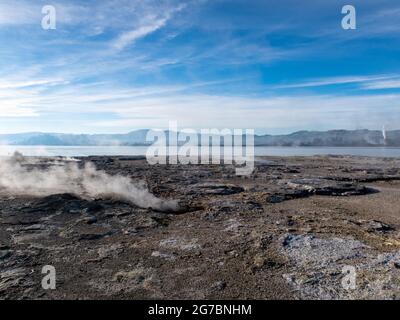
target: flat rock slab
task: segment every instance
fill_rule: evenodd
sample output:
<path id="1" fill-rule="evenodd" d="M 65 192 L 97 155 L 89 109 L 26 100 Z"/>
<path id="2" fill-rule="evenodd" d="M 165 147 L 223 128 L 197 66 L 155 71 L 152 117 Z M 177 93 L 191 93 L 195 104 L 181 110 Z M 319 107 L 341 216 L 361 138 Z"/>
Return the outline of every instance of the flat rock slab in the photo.
<path id="1" fill-rule="evenodd" d="M 313 235 L 288 235 L 283 238 L 282 245 L 282 250 L 284 254 L 293 264 L 291 272 L 283 275 L 284 279 L 298 291 L 303 299 L 395 299 L 399 299 L 398 280 L 398 264 L 400 257 L 400 251 L 380 254 L 365 244 L 352 238 L 319 238 Z M 349 274 L 355 277 L 355 288 L 348 290 L 343 282 Z"/>
<path id="2" fill-rule="evenodd" d="M 385 233 L 396 230 L 395 229 L 395 228 L 387 224 L 377 220 L 369 220 L 371 221 L 363 220 L 360 220 L 353 222 L 369 232 L 374 232 Z"/>
<path id="3" fill-rule="evenodd" d="M 360 242 L 353 239 L 342 239 L 340 238 L 324 239 L 317 238 L 313 235 L 288 235 L 282 240 L 283 249 L 288 256 L 297 263 L 308 267 L 312 266 L 319 269 L 325 267 L 334 262 L 344 260 L 363 258 L 362 250 L 368 247 Z"/>
<path id="4" fill-rule="evenodd" d="M 243 192 L 244 190 L 242 187 L 231 184 L 209 183 L 198 183 L 200 184 L 195 184 L 189 187 L 188 191 L 186 192 L 189 194 L 200 194 L 205 195 L 203 194 L 212 195 L 229 195 Z"/>
<path id="5" fill-rule="evenodd" d="M 281 192 L 280 192 L 273 194 L 267 196 L 266 202 L 269 203 L 280 203 L 284 201 L 289 200 L 301 198 L 305 198 L 310 196 L 313 194 L 310 190 L 304 189 L 286 189 Z"/>
<path id="6" fill-rule="evenodd" d="M 343 182 L 335 181 L 324 179 L 296 179 L 288 182 L 288 186 L 293 188 L 306 190 L 311 193 L 318 195 L 337 196 L 363 195 L 376 192 L 376 190 L 360 185 L 356 183 L 348 182 Z"/>

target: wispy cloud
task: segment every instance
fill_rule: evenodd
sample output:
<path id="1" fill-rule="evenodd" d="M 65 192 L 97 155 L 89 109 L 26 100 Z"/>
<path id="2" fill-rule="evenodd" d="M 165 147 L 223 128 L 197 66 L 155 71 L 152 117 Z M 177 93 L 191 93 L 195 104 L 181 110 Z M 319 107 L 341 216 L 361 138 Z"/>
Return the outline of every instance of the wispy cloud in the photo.
<path id="1" fill-rule="evenodd" d="M 134 30 L 129 31 L 122 34 L 114 41 L 113 40 L 112 46 L 118 50 L 121 50 L 130 44 L 133 44 L 136 40 L 146 36 L 147 35 L 151 33 L 156 31 L 164 26 L 167 20 L 166 18 L 164 18 L 153 21 L 147 25 L 141 26 L 138 28 Z"/>
<path id="2" fill-rule="evenodd" d="M 5 0 L 0 2 L 0 25 L 13 25 L 28 24 L 40 21 L 40 16 L 41 12 L 40 10 L 40 6 L 36 4 L 36 5 L 26 1 L 15 1 Z"/>
<path id="3" fill-rule="evenodd" d="M 400 78 L 399 78 L 392 80 L 376 81 L 369 83 L 363 85 L 362 87 L 365 89 L 371 90 L 390 89 L 400 89 Z"/>
<path id="4" fill-rule="evenodd" d="M 156 18 L 152 15 L 144 22 L 140 26 L 135 29 L 122 33 L 112 44 L 113 47 L 118 50 L 122 50 L 127 46 L 134 43 L 135 41 L 148 35 L 160 29 L 165 26 L 168 21 L 172 18 L 174 14 L 180 11 L 186 7 L 186 4 L 181 4 L 178 6 L 173 8 L 166 11 L 162 13 L 162 17 Z"/>
<path id="5" fill-rule="evenodd" d="M 39 80 L 18 81 L 8 81 L 0 80 L 0 89 L 14 89 L 31 87 L 44 86 L 51 86 L 63 84 L 68 84 L 68 81 L 66 81 L 62 79 L 37 79 Z"/>
<path id="6" fill-rule="evenodd" d="M 299 82 L 290 84 L 284 84 L 275 86 L 275 88 L 283 89 L 288 88 L 296 88 L 317 87 L 348 84 L 358 83 L 373 82 L 371 81 L 390 79 L 397 76 L 391 75 L 378 75 L 376 76 L 355 76 L 337 77 L 323 78 L 315 79 L 308 81 Z"/>

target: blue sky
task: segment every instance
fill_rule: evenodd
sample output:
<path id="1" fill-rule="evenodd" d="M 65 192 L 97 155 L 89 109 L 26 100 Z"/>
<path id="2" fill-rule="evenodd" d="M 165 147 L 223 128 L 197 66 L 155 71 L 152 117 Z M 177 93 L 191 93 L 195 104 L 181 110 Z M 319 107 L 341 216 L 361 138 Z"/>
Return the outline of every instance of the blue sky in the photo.
<path id="1" fill-rule="evenodd" d="M 396 0 L 329 1 L 321 0 L 263 0 L 218 0 L 158 1 L 116 0 L 104 1 L 0 0 L 0 133 L 26 132 L 31 131 L 84 133 L 120 133 L 142 128 L 166 128 L 169 121 L 177 121 L 180 128 L 253 128 L 259 133 L 287 133 L 300 130 L 353 129 L 381 129 L 384 124 L 387 129 L 400 129 L 400 3 Z M 57 30 L 43 30 L 41 26 L 43 5 L 53 5 L 57 11 Z M 342 30 L 342 7 L 348 4 L 355 6 L 357 14 L 357 30 Z"/>

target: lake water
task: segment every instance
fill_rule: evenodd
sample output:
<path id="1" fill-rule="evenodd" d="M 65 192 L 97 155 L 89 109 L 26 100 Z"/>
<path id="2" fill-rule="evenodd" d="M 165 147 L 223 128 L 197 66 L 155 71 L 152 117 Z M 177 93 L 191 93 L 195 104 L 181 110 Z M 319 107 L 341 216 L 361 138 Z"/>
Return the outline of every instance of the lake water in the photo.
<path id="1" fill-rule="evenodd" d="M 79 156 L 102 155 L 117 155 L 126 156 L 145 155 L 148 147 L 142 146 L 0 146 L 0 156 L 5 156 L 12 155 L 14 151 L 18 151 L 27 156 L 66 156 L 70 157 Z M 255 156 L 302 156 L 325 155 L 351 155 L 362 156 L 385 157 L 400 157 L 400 148 L 370 147 L 255 147 Z"/>

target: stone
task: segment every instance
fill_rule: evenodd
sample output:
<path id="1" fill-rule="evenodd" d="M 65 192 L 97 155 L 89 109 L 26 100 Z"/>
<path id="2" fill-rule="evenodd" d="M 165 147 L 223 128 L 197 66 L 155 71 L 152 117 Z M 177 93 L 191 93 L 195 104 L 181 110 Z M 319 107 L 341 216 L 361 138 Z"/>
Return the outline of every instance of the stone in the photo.
<path id="1" fill-rule="evenodd" d="M 313 194 L 308 190 L 302 189 L 285 189 L 278 193 L 270 195 L 267 196 L 266 201 L 268 203 L 274 204 L 275 203 L 280 203 L 284 201 L 295 199 L 308 197 Z"/>
<path id="2" fill-rule="evenodd" d="M 314 178 L 313 179 L 307 178 L 302 179 L 298 179 L 292 180 L 288 182 L 288 186 L 297 189 L 302 189 L 317 195 L 337 196 L 363 195 L 376 192 L 376 190 L 350 182 L 342 182 L 333 180 Z"/>
<path id="3" fill-rule="evenodd" d="M 213 290 L 211 291 L 223 291 L 226 287 L 227 286 L 226 282 L 222 281 L 216 281 L 218 282 L 214 283 L 211 289 Z"/>
<path id="4" fill-rule="evenodd" d="M 10 257 L 12 252 L 9 250 L 0 250 L 0 261 L 3 260 L 4 260 Z"/>
<path id="5" fill-rule="evenodd" d="M 371 232 L 376 231 L 386 233 L 384 232 L 392 231 L 395 229 L 389 225 L 377 220 L 371 220 L 373 221 L 369 221 L 366 226 L 367 226 L 368 230 L 369 231 Z"/>
<path id="6" fill-rule="evenodd" d="M 153 251 L 151 255 L 151 257 L 154 257 L 163 259 L 173 261 L 176 259 L 176 256 L 172 254 L 160 252 L 161 251 Z"/>
<path id="7" fill-rule="evenodd" d="M 243 192 L 244 190 L 242 187 L 231 184 L 211 183 L 200 183 L 193 185 L 190 186 L 187 192 L 189 194 L 199 194 L 220 195 L 229 195 Z"/>
<path id="8" fill-rule="evenodd" d="M 90 225 L 95 223 L 97 222 L 97 218 L 94 216 L 88 216 L 84 217 L 78 221 L 81 221 L 85 223 Z"/>
<path id="9" fill-rule="evenodd" d="M 111 235 L 114 233 L 110 231 L 106 232 L 100 233 L 84 233 L 79 236 L 79 240 L 98 240 Z"/>

